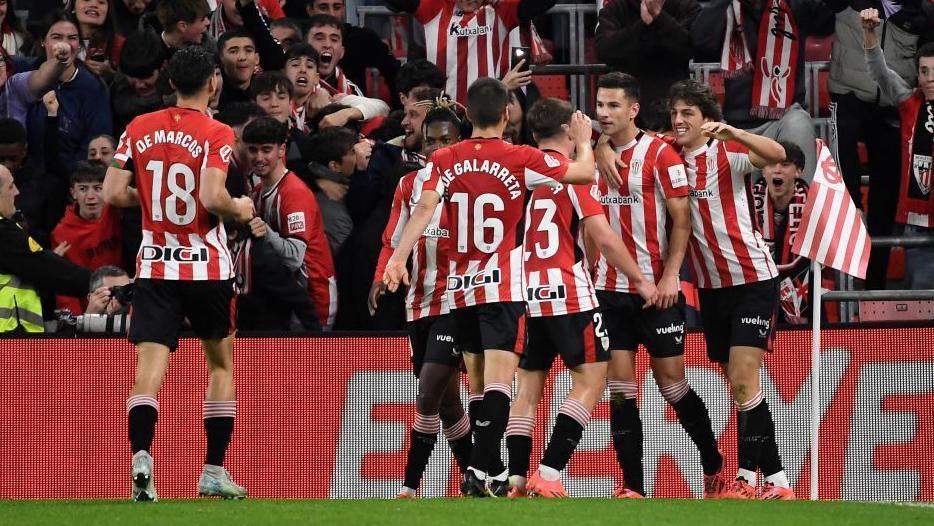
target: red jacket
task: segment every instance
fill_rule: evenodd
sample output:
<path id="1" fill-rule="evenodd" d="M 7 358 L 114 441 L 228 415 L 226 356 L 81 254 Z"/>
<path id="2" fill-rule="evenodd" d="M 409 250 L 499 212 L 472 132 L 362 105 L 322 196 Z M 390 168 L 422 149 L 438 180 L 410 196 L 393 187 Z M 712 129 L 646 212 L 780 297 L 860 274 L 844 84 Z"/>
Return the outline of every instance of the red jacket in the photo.
<path id="1" fill-rule="evenodd" d="M 93 270 L 105 265 L 122 266 L 122 245 L 119 213 L 109 206 L 104 206 L 102 216 L 96 221 L 86 221 L 77 214 L 77 205 L 71 205 L 66 208 L 65 214 L 51 234 L 51 244 L 53 249 L 63 242 L 68 242 L 71 246 L 63 257 L 81 266 Z M 57 296 L 57 308 L 69 308 L 75 315 L 83 313 L 87 303 L 86 299 L 77 300 L 76 298 Z"/>

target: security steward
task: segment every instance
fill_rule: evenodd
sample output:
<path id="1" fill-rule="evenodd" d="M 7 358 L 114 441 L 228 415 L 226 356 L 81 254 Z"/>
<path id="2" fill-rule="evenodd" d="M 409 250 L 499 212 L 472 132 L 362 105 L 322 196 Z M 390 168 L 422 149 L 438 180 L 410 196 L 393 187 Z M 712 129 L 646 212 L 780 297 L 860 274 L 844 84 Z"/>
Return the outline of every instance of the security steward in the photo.
<path id="1" fill-rule="evenodd" d="M 5 166 L 0 165 L 0 333 L 22 334 L 44 332 L 45 328 L 43 304 L 47 305 L 45 312 L 50 315 L 54 308 L 54 294 L 83 297 L 88 295 L 90 271 L 71 262 L 55 253 L 40 246 L 15 219 L 16 215 L 15 198 L 19 193 L 11 173 Z M 37 288 L 48 298 L 44 303 Z"/>

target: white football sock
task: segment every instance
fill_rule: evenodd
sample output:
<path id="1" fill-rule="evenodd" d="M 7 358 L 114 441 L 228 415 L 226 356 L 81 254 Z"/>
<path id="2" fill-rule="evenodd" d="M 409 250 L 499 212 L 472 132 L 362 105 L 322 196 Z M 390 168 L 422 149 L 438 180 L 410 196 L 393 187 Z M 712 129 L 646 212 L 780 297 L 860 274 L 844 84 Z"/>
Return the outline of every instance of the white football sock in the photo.
<path id="1" fill-rule="evenodd" d="M 736 477 L 737 479 L 741 478 L 745 480 L 751 486 L 755 487 L 757 482 L 757 474 L 755 471 L 751 471 L 743 469 L 738 469 Z"/>
<path id="2" fill-rule="evenodd" d="M 776 473 L 765 477 L 765 481 L 779 487 L 786 488 L 790 488 L 790 484 L 786 474 L 783 470 Z"/>
<path id="3" fill-rule="evenodd" d="M 542 479 L 546 481 L 552 481 L 560 479 L 560 472 L 553 468 L 540 464 L 539 467 L 539 473 Z"/>

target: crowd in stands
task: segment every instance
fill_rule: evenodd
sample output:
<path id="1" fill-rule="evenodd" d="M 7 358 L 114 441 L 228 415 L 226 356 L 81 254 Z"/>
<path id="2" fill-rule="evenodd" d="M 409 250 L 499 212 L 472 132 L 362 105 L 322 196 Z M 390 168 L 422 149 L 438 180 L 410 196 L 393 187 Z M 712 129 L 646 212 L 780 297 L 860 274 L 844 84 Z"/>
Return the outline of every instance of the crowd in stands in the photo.
<path id="1" fill-rule="evenodd" d="M 238 326 L 254 330 L 393 330 L 404 326 L 403 294 L 384 294 L 373 278 L 395 189 L 401 176 L 425 164 L 422 125 L 431 102 L 444 93 L 462 103 L 470 82 L 486 75 L 502 79 L 513 92 L 507 138 L 515 143 L 534 144 L 522 115 L 541 95 L 525 64 L 511 64 L 511 48 L 529 47 L 528 63 L 548 63 L 562 34 L 544 15 L 557 0 L 375 0 L 351 4 L 385 5 L 400 14 L 385 35 L 346 22 L 348 3 L 337 0 L 0 0 L 0 194 L 15 195 L 15 211 L 0 214 L 0 332 L 22 329 L 25 324 L 2 321 L 21 306 L 6 305 L 6 275 L 18 275 L 33 283 L 41 300 L 41 328 L 54 329 L 57 309 L 81 313 L 112 313 L 122 308 L 112 295 L 132 277 L 141 240 L 139 210 L 116 210 L 103 203 L 101 187 L 126 125 L 136 116 L 174 104 L 174 90 L 163 69 L 177 49 L 200 45 L 215 56 L 218 89 L 208 111 L 233 129 L 236 143 L 227 182 L 231 195 L 253 195 L 259 222 L 229 232 L 229 248 L 236 258 L 241 299 Z M 606 0 L 598 16 L 593 45 L 597 61 L 634 75 L 642 82 L 641 128 L 670 134 L 666 96 L 672 83 L 690 76 L 689 62 L 718 62 L 723 77 L 722 116 L 727 123 L 780 141 L 788 154 L 786 162 L 764 170 L 750 189 L 762 231 L 788 283 L 782 284 L 785 321 L 796 323 L 807 319 L 808 270 L 789 252 L 815 168 L 815 130 L 805 98 L 805 62 L 809 37 L 833 38 L 828 83 L 834 129 L 832 145 L 848 190 L 865 213 L 872 236 L 934 234 L 934 184 L 931 173 L 931 145 L 934 139 L 934 65 L 921 65 L 934 63 L 934 0 Z M 295 180 L 272 190 L 246 166 L 249 146 L 242 135 L 249 124 L 266 116 L 288 128 L 282 159 Z M 915 247 L 905 252 L 905 286 L 934 289 L 934 247 Z M 889 248 L 873 249 L 865 288 L 886 288 Z M 859 14 L 864 8 L 877 8 L 880 16 L 871 39 Z M 47 260 L 35 266 L 27 256 L 40 251 L 63 257 L 75 268 Z M 299 215 L 310 238 L 296 243 L 287 242 Z M 29 242 L 22 250 L 7 250 L 22 233 Z M 597 157 L 600 170 L 609 170 L 617 160 Z M 870 178 L 866 200 L 860 178 L 865 168 Z M 401 27 L 412 45 L 397 45 Z M 43 270 L 23 273 L 22 264 Z"/>

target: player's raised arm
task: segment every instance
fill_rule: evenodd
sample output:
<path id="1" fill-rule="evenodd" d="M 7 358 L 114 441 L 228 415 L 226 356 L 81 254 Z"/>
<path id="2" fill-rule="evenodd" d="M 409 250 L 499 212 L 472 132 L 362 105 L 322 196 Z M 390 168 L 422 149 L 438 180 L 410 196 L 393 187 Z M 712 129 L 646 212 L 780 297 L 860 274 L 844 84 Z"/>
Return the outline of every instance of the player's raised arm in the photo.
<path id="1" fill-rule="evenodd" d="M 422 234 L 429 223 L 440 200 L 440 194 L 434 190 L 424 189 L 410 218 L 403 231 L 397 246 L 387 265 L 384 273 L 383 280 L 389 290 L 394 293 L 401 284 L 409 285 L 409 278 L 406 266 L 409 256 L 417 240 Z M 433 169 L 430 163 L 426 169 Z"/>
<path id="2" fill-rule="evenodd" d="M 114 157 L 114 165 L 109 167 L 106 172 L 102 190 L 102 197 L 106 203 L 119 208 L 125 208 L 139 206 L 140 202 L 137 190 L 129 185 L 133 181 L 132 142 L 129 132 L 125 131 L 120 138 Z"/>
<path id="3" fill-rule="evenodd" d="M 575 111 L 571 118 L 569 134 L 576 144 L 576 158 L 574 162 L 569 163 L 567 171 L 561 182 L 575 184 L 591 183 L 595 175 L 595 164 L 594 155 L 591 145 L 591 119 L 579 111 Z"/>
<path id="4" fill-rule="evenodd" d="M 772 139 L 733 127 L 723 122 L 707 122 L 701 126 L 704 135 L 723 141 L 734 141 L 746 146 L 749 150 L 750 161 L 755 167 L 760 168 L 782 161 L 785 157 L 785 152 L 781 145 Z"/>

